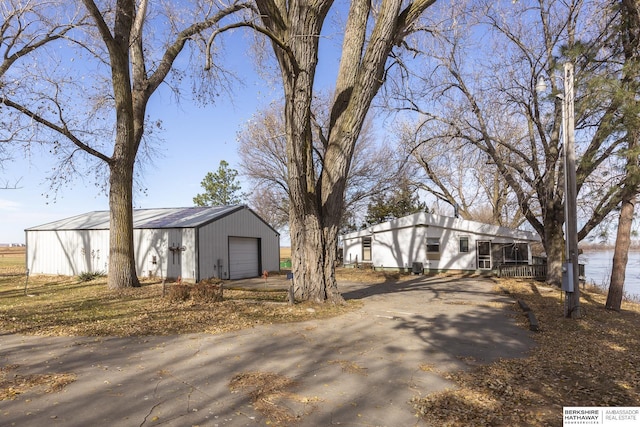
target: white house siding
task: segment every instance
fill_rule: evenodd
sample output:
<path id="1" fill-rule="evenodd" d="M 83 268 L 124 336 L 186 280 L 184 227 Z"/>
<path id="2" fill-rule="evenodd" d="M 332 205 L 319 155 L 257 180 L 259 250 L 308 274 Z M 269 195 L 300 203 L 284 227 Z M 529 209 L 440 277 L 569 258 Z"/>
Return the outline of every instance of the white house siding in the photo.
<path id="1" fill-rule="evenodd" d="M 30 274 L 42 274 L 77 275 L 86 272 L 107 271 L 109 250 L 107 230 L 48 230 L 36 232 L 32 231 L 26 233 L 27 253 L 27 264 Z"/>
<path id="2" fill-rule="evenodd" d="M 423 227 L 415 228 L 403 228 L 392 232 L 388 231 L 379 233 L 374 233 L 372 237 L 371 251 L 372 263 L 374 266 L 387 267 L 393 266 L 405 268 L 411 268 L 414 262 L 426 262 L 426 233 L 427 229 Z"/>
<path id="3" fill-rule="evenodd" d="M 536 240 L 535 236 L 531 233 L 456 218 L 420 213 L 373 226 L 367 229 L 342 236 L 345 264 L 368 263 L 377 268 L 389 268 L 410 270 L 415 262 L 422 263 L 424 268 L 429 271 L 455 270 L 460 271 L 473 271 L 477 269 L 477 257 L 476 245 L 478 241 L 490 241 L 492 245 L 492 257 L 496 257 L 494 251 L 500 251 L 500 244 L 522 242 L 526 243 Z M 371 237 L 371 260 L 363 260 L 363 238 Z M 427 253 L 427 243 L 430 238 L 439 238 L 439 253 Z M 460 252 L 460 237 L 468 238 L 469 252 Z M 529 250 L 527 260 L 531 263 L 531 254 Z"/>
<path id="4" fill-rule="evenodd" d="M 440 237 L 440 254 L 439 259 L 428 259 L 424 265 L 426 269 L 439 271 L 442 270 L 476 270 L 476 258 L 475 243 L 476 237 L 467 232 L 461 232 L 457 230 L 437 228 L 438 227 L 428 227 L 428 233 L 429 237 Z M 469 252 L 463 253 L 460 252 L 460 237 L 467 237 L 469 240 Z"/>
<path id="5" fill-rule="evenodd" d="M 370 262 L 374 267 L 411 269 L 414 262 L 421 262 L 426 270 L 475 270 L 476 261 L 475 250 L 475 238 L 468 233 L 462 233 L 455 230 L 449 230 L 433 227 L 413 227 L 380 232 L 372 234 L 372 258 Z M 357 257 L 362 263 L 362 236 L 355 239 L 345 240 L 345 262 L 352 262 Z M 427 238 L 438 238 L 440 245 L 440 254 L 427 253 Z M 466 253 L 459 253 L 459 240 L 460 236 L 469 237 L 470 252 Z"/>
<path id="6" fill-rule="evenodd" d="M 229 238 L 240 237 L 257 238 L 259 242 L 260 270 L 279 271 L 279 235 L 270 227 L 249 210 L 245 209 L 237 212 L 200 227 L 198 235 L 200 274 L 201 279 L 214 277 L 216 278 L 229 279 L 230 270 L 229 247 Z"/>

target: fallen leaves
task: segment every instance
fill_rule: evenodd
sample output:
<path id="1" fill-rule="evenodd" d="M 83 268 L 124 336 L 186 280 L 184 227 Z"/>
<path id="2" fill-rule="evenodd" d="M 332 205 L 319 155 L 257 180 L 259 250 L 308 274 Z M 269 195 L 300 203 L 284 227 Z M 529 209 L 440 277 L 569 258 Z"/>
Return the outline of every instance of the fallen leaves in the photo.
<path id="1" fill-rule="evenodd" d="M 299 419 L 307 412 L 313 409 L 313 404 L 310 409 L 308 405 L 317 400 L 299 396 L 290 391 L 296 387 L 296 382 L 286 376 L 275 373 L 254 371 L 237 374 L 230 380 L 229 387 L 232 392 L 241 391 L 249 397 L 255 409 L 267 419 L 266 424 L 271 425 L 289 425 Z M 293 402 L 302 404 L 302 411 L 294 411 Z"/>
<path id="2" fill-rule="evenodd" d="M 242 290 L 224 289 L 224 301 L 216 302 L 189 299 L 183 302 L 174 302 L 163 296 L 163 287 L 161 283 L 148 282 L 139 288 L 125 289 L 114 292 L 107 288 L 105 278 L 87 282 L 78 282 L 75 278 L 61 277 L 31 278 L 29 291 L 34 297 L 26 298 L 20 286 L 11 279 L 0 279 L 0 291 L 4 295 L 0 302 L 0 330 L 6 333 L 18 333 L 51 336 L 119 336 L 164 335 L 201 332 L 215 334 L 253 327 L 257 325 L 311 320 L 339 315 L 360 306 L 359 302 L 351 301 L 344 305 L 302 303 L 291 306 L 287 304 L 288 298 L 285 291 Z"/>
<path id="3" fill-rule="evenodd" d="M 20 367 L 17 364 L 8 366 L 0 367 L 0 400 L 13 400 L 19 395 L 31 391 L 41 391 L 45 393 L 53 393 L 61 391 L 65 387 L 76 380 L 76 375 L 69 373 L 35 374 L 23 375 L 12 373 Z"/>
<path id="4" fill-rule="evenodd" d="M 640 406 L 640 352 L 640 308 L 639 304 L 627 303 L 620 314 L 603 309 L 606 296 L 593 289 L 583 290 L 582 304 L 588 314 L 578 321 L 564 318 L 560 291 L 533 283 L 511 280 L 500 282 L 499 287 L 514 297 L 513 309 L 521 326 L 528 329 L 527 320 L 515 303 L 517 299 L 524 299 L 539 319 L 542 331 L 532 335 L 539 345 L 525 358 L 501 360 L 494 363 L 450 375 L 458 388 L 416 399 L 412 402 L 419 415 L 433 425 L 444 426 L 472 425 L 477 426 L 554 426 L 562 424 L 562 406 Z"/>

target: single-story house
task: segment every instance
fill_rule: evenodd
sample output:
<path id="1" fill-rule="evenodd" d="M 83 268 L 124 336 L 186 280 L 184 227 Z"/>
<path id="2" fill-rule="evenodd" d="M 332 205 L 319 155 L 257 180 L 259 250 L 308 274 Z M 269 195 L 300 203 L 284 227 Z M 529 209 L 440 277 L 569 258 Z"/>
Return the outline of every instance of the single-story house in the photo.
<path id="1" fill-rule="evenodd" d="M 263 270 L 279 271 L 279 234 L 253 211 L 244 205 L 230 206 L 148 209 L 135 209 L 133 215 L 136 272 L 141 277 L 154 277 L 195 281 L 208 278 L 237 279 L 261 276 Z M 108 211 L 96 211 L 26 229 L 26 261 L 30 274 L 78 275 L 84 272 L 108 272 L 110 218 Z"/>
<path id="2" fill-rule="evenodd" d="M 422 212 L 371 226 L 362 230 L 341 235 L 344 265 L 369 265 L 375 268 L 419 272 L 459 271 L 464 272 L 489 271 L 497 269 L 500 264 L 532 264 L 530 244 L 541 240 L 535 233 L 456 218 Z"/>

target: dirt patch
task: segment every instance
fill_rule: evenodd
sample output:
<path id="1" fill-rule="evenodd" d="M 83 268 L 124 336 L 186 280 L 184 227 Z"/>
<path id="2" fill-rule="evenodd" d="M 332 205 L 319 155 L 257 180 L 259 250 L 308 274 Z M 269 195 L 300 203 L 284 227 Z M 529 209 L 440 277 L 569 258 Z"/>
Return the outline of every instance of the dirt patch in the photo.
<path id="1" fill-rule="evenodd" d="M 254 372 L 236 374 L 229 383 L 229 387 L 232 392 L 241 392 L 248 396 L 256 410 L 262 414 L 267 420 L 266 424 L 275 425 L 288 425 L 301 419 L 315 408 L 314 403 L 318 399 L 311 399 L 297 395 L 293 391 L 297 385 L 295 381 L 285 376 L 269 372 Z M 296 410 L 297 406 L 301 409 Z"/>
<path id="2" fill-rule="evenodd" d="M 358 374 L 360 375 L 367 376 L 367 369 L 361 366 L 354 362 L 347 360 L 334 360 L 327 363 L 332 364 L 337 364 L 341 366 L 343 372 L 354 374 Z"/>
<path id="3" fill-rule="evenodd" d="M 20 367 L 16 365 L 10 365 L 8 366 L 0 367 L 0 400 L 13 400 L 19 395 L 29 392 L 38 393 L 53 393 L 61 391 L 69 384 L 76 380 L 76 375 L 69 373 L 35 374 L 27 375 L 21 375 L 14 372 Z"/>

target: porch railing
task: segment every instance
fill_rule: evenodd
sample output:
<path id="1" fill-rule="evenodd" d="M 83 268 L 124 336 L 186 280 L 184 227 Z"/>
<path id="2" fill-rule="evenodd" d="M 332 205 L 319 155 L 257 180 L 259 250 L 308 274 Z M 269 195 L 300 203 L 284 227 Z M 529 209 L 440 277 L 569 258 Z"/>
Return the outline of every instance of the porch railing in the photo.
<path id="1" fill-rule="evenodd" d="M 499 265 L 499 269 L 498 273 L 500 277 L 529 278 L 540 280 L 545 280 L 547 273 L 547 264 L 534 264 L 530 265 L 524 264 L 516 264 L 514 265 L 508 264 Z M 579 276 L 580 280 L 584 280 L 585 274 L 585 264 L 579 264 Z"/>
<path id="2" fill-rule="evenodd" d="M 526 278 L 530 278 L 542 280 L 546 278 L 547 270 L 547 264 L 534 264 L 530 265 L 524 264 L 519 264 L 511 265 L 505 264 L 499 266 L 499 271 L 498 273 L 500 277 Z"/>

